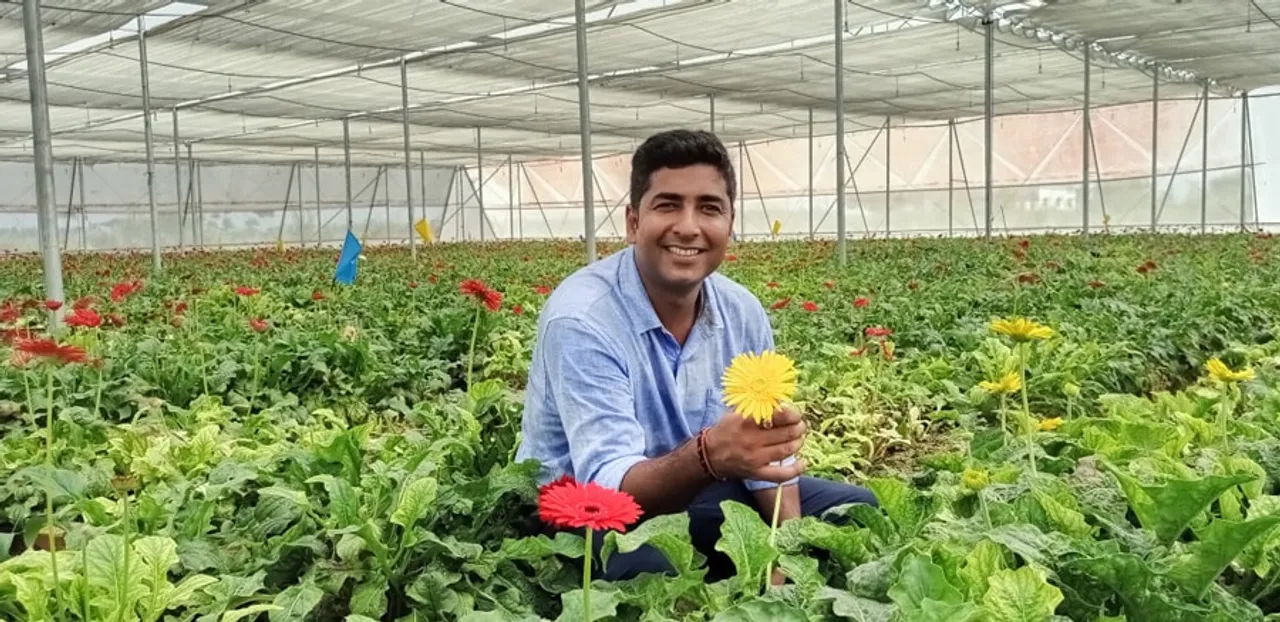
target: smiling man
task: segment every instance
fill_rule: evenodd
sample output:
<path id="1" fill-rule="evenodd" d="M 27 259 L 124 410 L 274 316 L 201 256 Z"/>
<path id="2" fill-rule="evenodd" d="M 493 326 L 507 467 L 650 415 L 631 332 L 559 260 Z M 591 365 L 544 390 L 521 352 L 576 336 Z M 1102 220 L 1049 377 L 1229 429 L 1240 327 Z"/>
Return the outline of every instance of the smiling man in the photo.
<path id="1" fill-rule="evenodd" d="M 714 550 L 723 518 L 720 503 L 731 498 L 771 515 L 779 482 L 783 484 L 780 520 L 821 513 L 844 503 L 876 503 L 870 492 L 855 486 L 801 476 L 805 463 L 795 458 L 807 430 L 798 411 L 782 408 L 767 429 L 724 408 L 720 377 L 735 355 L 774 349 L 772 330 L 762 305 L 748 290 L 715 272 L 723 260 L 735 221 L 733 165 L 723 144 L 710 132 L 675 130 L 651 136 L 633 155 L 626 226 L 629 247 L 573 274 L 558 287 L 542 310 L 529 376 L 519 460 L 534 458 L 543 463 L 542 482 L 567 474 L 632 494 L 648 516 L 688 511 L 693 544 L 709 559 L 712 577 L 733 572 L 726 557 Z M 619 581 L 644 572 L 664 572 L 670 569 L 660 552 L 647 547 L 611 558 L 602 578 Z"/>

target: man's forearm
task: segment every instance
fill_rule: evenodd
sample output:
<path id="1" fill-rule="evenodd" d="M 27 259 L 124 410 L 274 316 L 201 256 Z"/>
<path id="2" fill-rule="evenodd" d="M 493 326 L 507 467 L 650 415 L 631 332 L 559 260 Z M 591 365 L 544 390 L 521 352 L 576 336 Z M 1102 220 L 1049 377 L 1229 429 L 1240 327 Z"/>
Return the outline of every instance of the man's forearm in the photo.
<path id="1" fill-rule="evenodd" d="M 714 480 L 702 470 L 698 455 L 696 442 L 691 439 L 665 455 L 640 462 L 631 467 L 624 476 L 620 486 L 621 490 L 633 496 L 648 517 L 683 511 L 697 494 Z"/>

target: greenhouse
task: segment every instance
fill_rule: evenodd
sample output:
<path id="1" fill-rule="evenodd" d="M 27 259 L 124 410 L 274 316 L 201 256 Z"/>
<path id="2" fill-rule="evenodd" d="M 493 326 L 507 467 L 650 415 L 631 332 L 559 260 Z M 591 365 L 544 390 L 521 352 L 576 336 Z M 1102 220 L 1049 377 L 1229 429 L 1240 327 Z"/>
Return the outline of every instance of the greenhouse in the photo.
<path id="1" fill-rule="evenodd" d="M 0 0 L 0 459 L 0 619 L 22 621 L 447 620 L 1280 621 L 1280 287 L 1280 0 Z"/>

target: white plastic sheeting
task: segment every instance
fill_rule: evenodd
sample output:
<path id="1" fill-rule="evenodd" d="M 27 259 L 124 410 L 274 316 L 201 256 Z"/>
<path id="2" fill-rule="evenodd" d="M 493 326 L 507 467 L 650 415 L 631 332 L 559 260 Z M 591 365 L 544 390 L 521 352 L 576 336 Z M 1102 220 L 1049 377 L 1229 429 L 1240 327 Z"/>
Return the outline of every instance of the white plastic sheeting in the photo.
<path id="1" fill-rule="evenodd" d="M 153 30 L 147 37 L 152 103 L 161 110 L 180 106 L 178 142 L 193 144 L 196 156 L 204 160 L 279 162 L 309 160 L 316 146 L 327 163 L 342 162 L 341 117 L 352 117 L 352 161 L 369 164 L 401 162 L 399 58 L 407 57 L 412 145 L 432 163 L 450 166 L 474 162 L 474 127 L 485 127 L 486 150 L 495 161 L 511 155 L 522 161 L 571 156 L 578 151 L 572 11 L 563 4 L 534 0 L 249 0 L 207 0 L 208 9 Z M 1099 106 L 1148 100 L 1154 72 L 1163 76 L 1162 97 L 1194 97 L 1205 80 L 1220 97 L 1280 81 L 1280 0 L 1175 3 L 1168 0 L 1071 0 L 983 3 L 976 0 L 850 0 L 845 7 L 846 107 L 853 130 L 877 127 L 885 115 L 906 122 L 981 116 L 984 61 L 980 16 L 988 7 L 996 17 L 995 94 L 997 114 L 1068 110 L 1082 105 L 1082 45 L 1094 46 L 1093 102 Z M 610 0 L 590 4 L 588 45 L 594 146 L 598 154 L 625 152 L 657 128 L 709 126 L 711 96 L 715 95 L 716 131 L 731 142 L 805 136 L 811 106 L 817 135 L 833 133 L 833 7 L 820 0 Z M 143 157 L 137 43 L 130 37 L 52 60 L 47 72 L 57 159 L 82 157 L 97 161 L 137 160 Z M 11 70 L 21 59 L 22 37 L 16 0 L 0 1 L 0 59 L 10 68 L 0 80 L 0 159 L 28 159 L 31 149 L 25 73 Z M 52 0 L 44 3 L 47 49 L 113 29 L 147 11 L 163 12 L 164 2 L 132 0 Z M 156 142 L 174 141 L 167 114 L 156 114 Z"/>

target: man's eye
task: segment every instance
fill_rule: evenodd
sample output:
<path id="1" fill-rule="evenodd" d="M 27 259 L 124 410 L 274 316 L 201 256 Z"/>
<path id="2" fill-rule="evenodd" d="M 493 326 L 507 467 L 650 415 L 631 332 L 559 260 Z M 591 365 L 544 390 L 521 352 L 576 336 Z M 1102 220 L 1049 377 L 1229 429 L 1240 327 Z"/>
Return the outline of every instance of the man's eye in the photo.
<path id="1" fill-rule="evenodd" d="M 672 202 L 662 202 L 654 205 L 654 209 L 659 210 L 667 210 L 676 208 L 676 204 Z"/>
<path id="2" fill-rule="evenodd" d="M 723 208 L 719 205 L 715 204 L 703 204 L 701 208 L 704 212 L 712 214 L 719 214 L 723 212 Z"/>

